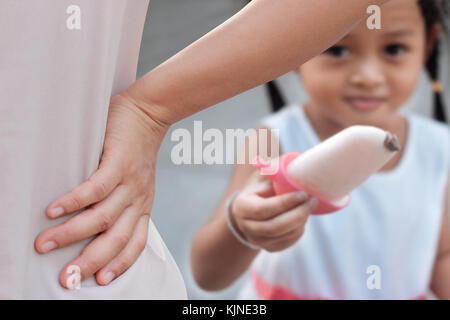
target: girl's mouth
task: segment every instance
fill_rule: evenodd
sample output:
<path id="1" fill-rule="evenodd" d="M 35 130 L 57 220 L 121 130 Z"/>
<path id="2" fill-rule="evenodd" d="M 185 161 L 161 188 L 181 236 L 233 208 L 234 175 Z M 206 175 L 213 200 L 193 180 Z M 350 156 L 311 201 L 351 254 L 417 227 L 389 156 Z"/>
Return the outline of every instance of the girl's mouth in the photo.
<path id="1" fill-rule="evenodd" d="M 358 97 L 344 97 L 344 101 L 352 107 L 352 109 L 359 111 L 367 112 L 368 111 L 372 111 L 376 109 L 386 102 L 387 98 L 373 97 L 367 97 L 360 96 Z"/>

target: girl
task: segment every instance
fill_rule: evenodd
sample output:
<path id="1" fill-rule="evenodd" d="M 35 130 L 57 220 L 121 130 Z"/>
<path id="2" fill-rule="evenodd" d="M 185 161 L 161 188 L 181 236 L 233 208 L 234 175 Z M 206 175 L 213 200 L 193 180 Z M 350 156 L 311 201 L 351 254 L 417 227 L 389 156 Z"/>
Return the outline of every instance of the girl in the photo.
<path id="1" fill-rule="evenodd" d="M 195 279 L 202 288 L 209 290 L 219 290 L 231 284 L 250 267 L 250 276 L 240 294 L 241 299 L 423 299 L 430 287 L 439 298 L 450 299 L 450 233 L 447 214 L 448 206 L 448 181 L 450 162 L 450 133 L 447 125 L 412 114 L 403 117 L 398 111 L 412 95 L 427 57 L 431 57 L 442 25 L 443 1 L 423 1 L 397 0 L 382 6 L 382 30 L 369 30 L 363 22 L 337 44 L 299 68 L 300 77 L 310 98 L 303 106 L 290 106 L 262 120 L 262 127 L 280 129 L 278 138 L 273 132 L 267 140 L 269 150 L 272 139 L 279 138 L 280 154 L 295 150 L 304 151 L 351 125 L 371 125 L 396 133 L 403 149 L 377 173 L 354 191 L 350 205 L 339 212 L 323 216 L 308 216 L 318 202 L 302 193 L 293 193 L 275 197 L 272 186 L 249 165 L 236 165 L 227 191 L 211 219 L 196 233 L 191 254 L 191 262 Z M 444 120 L 444 114 L 437 114 L 440 120 Z M 440 87 L 435 83 L 436 92 Z"/>

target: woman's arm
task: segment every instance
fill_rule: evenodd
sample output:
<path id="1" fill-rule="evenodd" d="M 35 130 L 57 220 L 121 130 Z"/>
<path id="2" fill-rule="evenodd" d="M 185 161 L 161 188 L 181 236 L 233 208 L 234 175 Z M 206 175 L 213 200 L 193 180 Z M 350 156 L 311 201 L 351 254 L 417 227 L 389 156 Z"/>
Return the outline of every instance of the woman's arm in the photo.
<path id="1" fill-rule="evenodd" d="M 431 289 L 436 296 L 440 299 L 450 299 L 450 235 L 449 214 L 449 200 L 450 194 L 449 185 L 447 184 L 446 190 L 447 192 L 444 201 L 444 209 L 441 230 L 438 251 L 436 258 L 433 272 L 431 285 Z"/>
<path id="2" fill-rule="evenodd" d="M 389 0 L 254 0 L 236 15 L 173 57 L 145 75 L 126 90 L 128 96 L 153 119 L 165 124 L 171 124 L 186 117 L 235 95 L 271 80 L 297 67 L 335 43 L 349 31 L 364 16 L 369 5 L 381 5 Z"/>

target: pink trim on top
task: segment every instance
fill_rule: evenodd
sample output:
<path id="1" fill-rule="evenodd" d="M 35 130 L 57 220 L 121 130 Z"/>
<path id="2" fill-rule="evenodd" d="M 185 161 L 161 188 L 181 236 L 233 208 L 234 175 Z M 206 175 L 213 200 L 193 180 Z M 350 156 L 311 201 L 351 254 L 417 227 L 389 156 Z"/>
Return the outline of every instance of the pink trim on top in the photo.
<path id="1" fill-rule="evenodd" d="M 320 196 L 310 191 L 306 187 L 296 183 L 291 179 L 287 173 L 287 168 L 291 161 L 292 161 L 302 154 L 301 152 L 294 151 L 283 154 L 280 159 L 276 173 L 266 175 L 273 183 L 274 189 L 277 195 L 303 190 L 311 196 L 315 197 L 320 202 L 312 213 L 314 215 L 329 214 L 345 208 L 350 203 L 350 194 L 343 198 L 341 203 L 333 203 L 324 199 Z M 269 168 L 271 164 L 265 163 L 258 155 L 253 162 L 255 167 L 259 169 Z"/>
<path id="2" fill-rule="evenodd" d="M 261 299 L 266 300 L 331 300 L 331 299 L 319 297 L 310 297 L 299 295 L 282 286 L 278 285 L 272 285 L 267 282 L 260 276 L 258 272 L 251 268 L 251 276 L 256 290 Z M 410 299 L 412 300 L 426 300 L 426 296 L 427 295 L 423 294 L 415 298 Z"/>

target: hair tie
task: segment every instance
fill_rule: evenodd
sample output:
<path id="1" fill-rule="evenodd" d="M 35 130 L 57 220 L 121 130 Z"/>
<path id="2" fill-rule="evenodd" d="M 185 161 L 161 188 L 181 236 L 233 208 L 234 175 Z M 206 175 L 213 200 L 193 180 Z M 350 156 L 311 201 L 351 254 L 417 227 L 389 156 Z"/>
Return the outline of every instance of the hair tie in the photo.
<path id="1" fill-rule="evenodd" d="M 433 80 L 431 84 L 433 92 L 438 93 L 442 93 L 443 89 L 442 87 L 442 83 L 441 82 L 437 80 Z"/>

